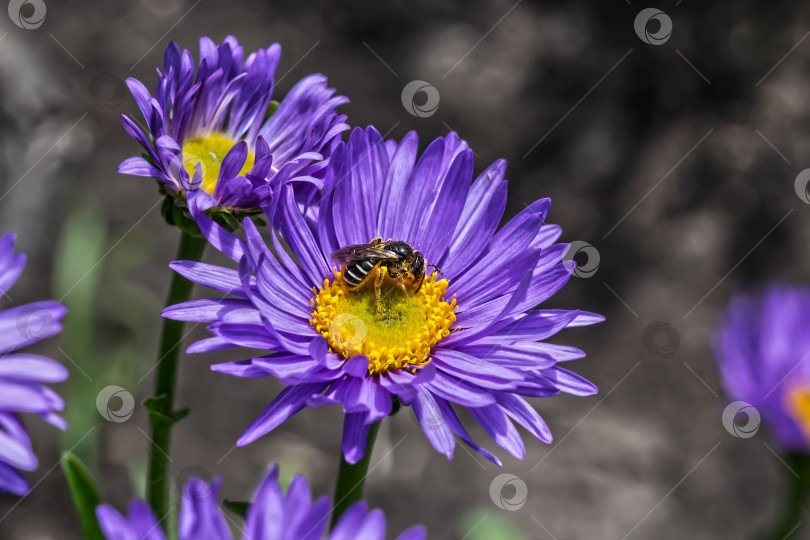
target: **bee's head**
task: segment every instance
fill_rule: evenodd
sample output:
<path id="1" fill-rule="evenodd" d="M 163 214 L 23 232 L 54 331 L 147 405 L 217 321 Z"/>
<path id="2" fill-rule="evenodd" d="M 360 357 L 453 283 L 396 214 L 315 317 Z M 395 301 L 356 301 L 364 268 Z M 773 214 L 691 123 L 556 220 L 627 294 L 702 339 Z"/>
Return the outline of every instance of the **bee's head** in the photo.
<path id="1" fill-rule="evenodd" d="M 410 266 L 409 271 L 415 276 L 423 276 L 425 272 L 425 260 L 423 255 L 418 251 L 414 251 L 413 256 L 410 262 Z"/>

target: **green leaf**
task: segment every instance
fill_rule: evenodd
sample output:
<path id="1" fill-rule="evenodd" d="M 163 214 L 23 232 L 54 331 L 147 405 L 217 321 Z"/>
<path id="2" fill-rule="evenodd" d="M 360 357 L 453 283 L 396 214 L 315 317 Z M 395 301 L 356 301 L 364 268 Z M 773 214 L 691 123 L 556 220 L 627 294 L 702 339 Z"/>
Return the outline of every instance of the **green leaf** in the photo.
<path id="1" fill-rule="evenodd" d="M 143 407 L 149 412 L 151 420 L 159 420 L 173 424 L 183 419 L 189 414 L 190 410 L 189 408 L 182 409 L 168 414 L 165 412 L 167 400 L 167 396 L 164 394 L 148 398 L 142 402 Z"/>
<path id="2" fill-rule="evenodd" d="M 62 469 L 66 477 L 71 496 L 78 514 L 84 538 L 88 540 L 105 540 L 98 523 L 95 512 L 97 506 L 101 503 L 101 499 L 93 481 L 86 467 L 74 454 L 67 452 L 62 461 Z"/>
<path id="3" fill-rule="evenodd" d="M 250 507 L 251 503 L 244 501 L 233 501 L 225 499 L 222 504 L 228 510 L 239 516 L 244 520 Z"/>
<path id="4" fill-rule="evenodd" d="M 147 398 L 142 403 L 143 407 L 151 414 L 157 415 L 170 420 L 170 417 L 166 415 L 164 411 L 166 407 L 167 399 L 166 393 L 161 395 Z"/>

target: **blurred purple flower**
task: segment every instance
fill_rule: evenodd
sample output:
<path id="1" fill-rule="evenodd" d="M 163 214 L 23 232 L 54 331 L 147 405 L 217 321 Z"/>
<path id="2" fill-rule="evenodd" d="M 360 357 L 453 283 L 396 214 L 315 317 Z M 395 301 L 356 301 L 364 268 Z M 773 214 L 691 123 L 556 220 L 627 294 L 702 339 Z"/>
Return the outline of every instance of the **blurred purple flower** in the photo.
<path id="1" fill-rule="evenodd" d="M 506 203 L 505 161 L 492 163 L 473 183 L 473 152 L 453 133 L 432 142 L 417 161 L 417 136 L 411 132 L 400 142 L 383 140 L 375 128 L 357 129 L 335 150 L 326 173 L 320 206 L 305 218 L 287 186 L 267 213 L 287 244 L 271 235 L 272 251 L 266 246 L 254 225 L 245 219 L 246 242 L 223 229 L 202 213 L 211 201 L 195 194 L 189 205 L 208 241 L 239 264 L 239 271 L 186 260 L 174 262 L 172 268 L 192 281 L 234 296 L 226 299 L 195 300 L 167 308 L 162 314 L 171 319 L 209 323 L 214 336 L 190 346 L 189 352 L 215 351 L 239 346 L 276 351 L 263 357 L 215 365 L 213 370 L 241 377 L 276 377 L 287 386 L 237 441 L 240 446 L 253 442 L 305 407 L 340 404 L 345 414 L 342 450 L 347 461 L 354 464 L 365 454 L 368 427 L 391 413 L 396 399 L 411 407 L 434 449 L 452 458 L 456 436 L 499 466 L 499 459 L 473 442 L 451 406 L 465 407 L 499 446 L 518 459 L 526 452 L 513 420 L 545 443 L 553 439 L 545 422 L 523 397 L 549 397 L 562 392 L 587 396 L 597 391 L 591 383 L 557 364 L 585 356 L 578 348 L 541 342 L 566 327 L 590 325 L 604 320 L 601 316 L 577 310 L 533 309 L 563 286 L 571 275 L 573 262 L 561 261 L 569 245 L 554 243 L 561 233 L 559 226 L 543 224 L 551 201 L 536 200 L 498 231 Z M 377 236 L 408 242 L 444 272 L 428 274 L 417 294 L 404 293 L 390 276 L 385 278 L 385 294 L 377 307 L 373 285 L 348 292 L 339 269 L 330 268 L 330 253 L 347 245 L 368 243 Z"/>
<path id="2" fill-rule="evenodd" d="M 243 49 L 234 37 L 229 36 L 218 46 L 208 37 L 200 38 L 200 61 L 196 71 L 192 54 L 171 42 L 164 53 L 164 71 L 160 72 L 155 98 L 140 81 L 130 78 L 127 83 L 147 125 L 146 133 L 127 116 L 122 115 L 122 122 L 128 133 L 141 144 L 149 158 L 130 157 L 119 166 L 120 173 L 157 178 L 169 191 L 183 195 L 186 191 L 199 188 L 215 198 L 220 208 L 231 210 L 251 210 L 264 206 L 271 192 L 268 181 L 282 170 L 287 174 L 292 173 L 307 185 L 301 188 L 313 195 L 321 181 L 315 178 L 325 165 L 321 161 L 338 141 L 340 133 L 348 128 L 343 117 L 334 108 L 349 101 L 326 86 L 326 76 L 318 74 L 308 76 L 299 81 L 272 112 L 271 98 L 281 51 L 279 44 L 251 53 L 243 63 Z"/>
<path id="3" fill-rule="evenodd" d="M 807 451 L 810 447 L 810 287 L 796 288 L 782 284 L 772 284 L 760 295 L 739 294 L 731 300 L 727 313 L 714 337 L 714 346 L 724 387 L 731 398 L 752 405 L 765 420 L 782 451 Z"/>
<path id="4" fill-rule="evenodd" d="M 19 472 L 37 469 L 38 461 L 32 450 L 30 439 L 19 417 L 19 413 L 34 413 L 61 430 L 68 426 L 54 411 L 64 410 L 64 402 L 56 393 L 43 384 L 65 381 L 68 371 L 56 361 L 37 355 L 13 352 L 58 333 L 62 330 L 60 322 L 66 312 L 66 308 L 58 302 L 44 301 L 11 308 L 0 312 L 0 493 L 9 492 L 18 495 L 25 495 L 29 486 Z M 0 295 L 4 296 L 20 275 L 26 263 L 26 255 L 14 253 L 15 235 L 9 234 L 0 237 Z"/>
<path id="5" fill-rule="evenodd" d="M 242 538 L 248 540 L 384 540 L 386 531 L 385 517 L 380 509 L 369 511 L 365 502 L 358 502 L 347 509 L 331 533 L 327 534 L 331 506 L 329 498 L 324 496 L 313 501 L 306 478 L 295 476 L 284 494 L 278 481 L 278 467 L 274 465 L 269 470 L 257 490 L 247 513 Z M 233 540 L 224 514 L 218 504 L 221 481 L 217 478 L 210 484 L 192 477 L 184 487 L 179 519 L 179 540 Z M 107 540 L 166 540 L 166 536 L 154 514 L 145 502 L 136 500 L 131 503 L 126 518 L 109 505 L 100 505 L 96 511 L 103 532 Z M 399 536 L 396 540 L 423 540 L 427 535 L 423 526 L 414 526 Z"/>

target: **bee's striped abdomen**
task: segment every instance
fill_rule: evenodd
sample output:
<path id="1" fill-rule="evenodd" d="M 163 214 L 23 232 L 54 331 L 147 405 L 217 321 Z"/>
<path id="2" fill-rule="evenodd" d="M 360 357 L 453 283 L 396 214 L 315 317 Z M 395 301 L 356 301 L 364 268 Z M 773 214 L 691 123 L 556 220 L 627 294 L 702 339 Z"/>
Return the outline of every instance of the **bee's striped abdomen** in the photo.
<path id="1" fill-rule="evenodd" d="M 356 287 L 363 283 L 371 271 L 373 270 L 377 263 L 369 260 L 364 260 L 354 264 L 347 265 L 345 274 L 344 275 L 344 279 L 350 287 Z"/>

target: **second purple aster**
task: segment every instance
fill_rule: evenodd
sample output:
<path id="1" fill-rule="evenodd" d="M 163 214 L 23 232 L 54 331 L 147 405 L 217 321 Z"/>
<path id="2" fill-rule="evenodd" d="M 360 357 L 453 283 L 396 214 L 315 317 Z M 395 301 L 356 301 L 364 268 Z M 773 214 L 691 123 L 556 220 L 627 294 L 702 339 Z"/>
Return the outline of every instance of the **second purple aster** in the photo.
<path id="1" fill-rule="evenodd" d="M 758 418 L 750 419 L 750 414 L 759 415 L 765 420 L 781 451 L 810 451 L 810 288 L 773 284 L 760 295 L 740 294 L 733 298 L 720 327 L 714 337 L 715 350 L 724 387 L 731 398 L 753 406 L 755 411 L 743 406 L 738 412 L 749 414 L 749 419 L 744 426 L 731 425 L 735 418 L 726 419 L 727 428 L 744 437 L 750 436 L 759 425 Z M 746 424 L 750 424 L 750 430 L 746 431 Z"/>
<path id="2" fill-rule="evenodd" d="M 326 86 L 326 77 L 319 74 L 310 75 L 299 81 L 277 105 L 271 101 L 281 49 L 278 43 L 245 56 L 235 37 L 229 36 L 219 46 L 206 36 L 200 39 L 199 65 L 195 64 L 192 54 L 172 42 L 165 51 L 163 67 L 154 97 L 137 79 L 128 79 L 127 83 L 146 123 L 145 130 L 127 116 L 122 116 L 123 125 L 129 134 L 140 143 L 147 157 L 130 157 L 119 166 L 120 173 L 157 178 L 168 191 L 183 197 L 188 190 L 199 188 L 213 197 L 219 208 L 231 211 L 258 209 L 266 203 L 271 194 L 269 180 L 281 171 L 318 182 L 310 176 L 323 169 L 322 159 L 328 156 L 340 133 L 348 128 L 336 107 L 349 101 Z"/>

